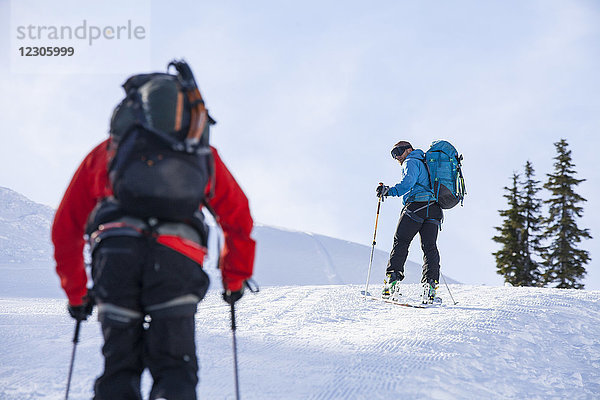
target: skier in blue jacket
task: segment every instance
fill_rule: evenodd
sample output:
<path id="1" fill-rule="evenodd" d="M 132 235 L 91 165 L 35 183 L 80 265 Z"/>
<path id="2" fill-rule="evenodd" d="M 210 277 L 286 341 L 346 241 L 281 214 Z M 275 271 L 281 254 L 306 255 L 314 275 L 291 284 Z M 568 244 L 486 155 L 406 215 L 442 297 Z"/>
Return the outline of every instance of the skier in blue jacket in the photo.
<path id="1" fill-rule="evenodd" d="M 398 283 L 404 279 L 404 267 L 408 254 L 409 247 L 415 235 L 419 232 L 424 256 L 423 272 L 421 281 L 423 285 L 423 303 L 431 303 L 435 301 L 439 279 L 440 257 L 437 245 L 437 234 L 443 218 L 442 208 L 435 202 L 429 179 L 429 175 L 425 163 L 425 153 L 419 149 L 414 149 L 408 141 L 400 141 L 393 148 L 390 155 L 401 164 L 401 181 L 392 187 L 381 185 L 377 188 L 377 196 L 382 197 L 392 196 L 401 198 L 404 205 L 394 237 L 393 245 L 386 271 L 385 282 L 381 297 L 397 299 L 400 294 Z"/>

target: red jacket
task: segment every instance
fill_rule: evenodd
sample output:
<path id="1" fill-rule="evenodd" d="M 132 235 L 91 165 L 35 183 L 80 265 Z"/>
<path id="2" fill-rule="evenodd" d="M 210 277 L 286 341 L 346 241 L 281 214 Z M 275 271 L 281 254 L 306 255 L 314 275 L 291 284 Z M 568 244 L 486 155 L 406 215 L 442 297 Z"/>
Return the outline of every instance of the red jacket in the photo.
<path id="1" fill-rule="evenodd" d="M 76 171 L 55 215 L 52 231 L 52 239 L 55 249 L 56 270 L 60 278 L 61 284 L 71 305 L 80 305 L 86 293 L 87 278 L 83 259 L 84 233 L 88 217 L 98 201 L 113 194 L 108 179 L 107 164 L 108 156 L 107 152 L 109 141 L 105 140 L 89 153 Z M 225 241 L 221 256 L 220 265 L 224 287 L 233 291 L 241 290 L 244 281 L 252 276 L 256 243 L 250 236 L 253 225 L 247 198 L 218 155 L 217 150 L 211 147 L 215 163 L 214 196 L 208 199 L 209 204 L 215 212 L 217 221 L 223 230 Z M 208 186 L 204 191 L 209 192 Z"/>

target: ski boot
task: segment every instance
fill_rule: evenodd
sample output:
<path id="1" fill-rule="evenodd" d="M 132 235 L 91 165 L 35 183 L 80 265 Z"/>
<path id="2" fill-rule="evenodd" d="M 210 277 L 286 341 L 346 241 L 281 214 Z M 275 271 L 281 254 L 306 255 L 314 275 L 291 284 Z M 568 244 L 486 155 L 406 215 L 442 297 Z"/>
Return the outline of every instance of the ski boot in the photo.
<path id="1" fill-rule="evenodd" d="M 382 292 L 382 299 L 390 299 L 394 301 L 397 301 L 401 295 L 399 285 L 400 281 L 404 278 L 403 274 L 399 272 L 391 272 L 386 274 L 386 277 L 384 281 L 384 286 Z"/>
<path id="2" fill-rule="evenodd" d="M 437 297 L 438 282 L 434 280 L 430 280 L 424 283 L 423 284 L 422 304 L 441 304 L 443 300 L 439 297 Z"/>

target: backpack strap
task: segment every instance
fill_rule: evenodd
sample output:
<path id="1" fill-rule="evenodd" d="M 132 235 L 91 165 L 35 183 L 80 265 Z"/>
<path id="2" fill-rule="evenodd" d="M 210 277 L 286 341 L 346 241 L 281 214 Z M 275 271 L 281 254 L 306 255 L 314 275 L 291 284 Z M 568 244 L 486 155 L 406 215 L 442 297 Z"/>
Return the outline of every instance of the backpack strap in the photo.
<path id="1" fill-rule="evenodd" d="M 433 187 L 433 182 L 431 182 L 431 174 L 426 159 L 426 155 L 424 155 L 423 158 L 419 158 L 419 159 L 424 165 L 428 175 L 430 185 L 428 186 L 423 185 L 418 182 L 417 181 L 416 185 L 421 187 L 432 193 L 435 197 L 436 200 L 437 198 L 437 193 L 434 192 Z"/>
<path id="2" fill-rule="evenodd" d="M 169 63 L 168 68 L 172 66 L 177 70 L 180 82 L 189 100 L 192 110 L 191 109 L 190 129 L 186 138 L 186 147 L 194 149 L 199 148 L 202 137 L 205 132 L 208 125 L 217 123 L 209 115 L 191 69 L 185 61 L 179 61 L 175 60 Z"/>
<path id="3" fill-rule="evenodd" d="M 465 195 L 467 194 L 466 189 L 464 178 L 462 173 L 461 164 L 463 158 L 462 154 L 457 157 L 458 163 L 458 191 L 462 207 Z"/>

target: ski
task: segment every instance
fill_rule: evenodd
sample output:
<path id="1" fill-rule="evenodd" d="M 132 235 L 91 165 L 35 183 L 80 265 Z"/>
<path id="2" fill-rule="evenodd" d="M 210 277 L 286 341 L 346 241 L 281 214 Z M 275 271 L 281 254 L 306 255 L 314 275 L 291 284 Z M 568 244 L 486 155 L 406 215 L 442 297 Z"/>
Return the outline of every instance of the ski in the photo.
<path id="1" fill-rule="evenodd" d="M 366 299 L 382 301 L 383 302 L 400 306 L 414 308 L 422 308 L 422 309 L 441 306 L 439 305 L 441 304 L 420 304 L 406 303 L 383 298 L 370 295 L 371 294 L 364 295 L 364 291 L 361 291 L 361 296 Z"/>

